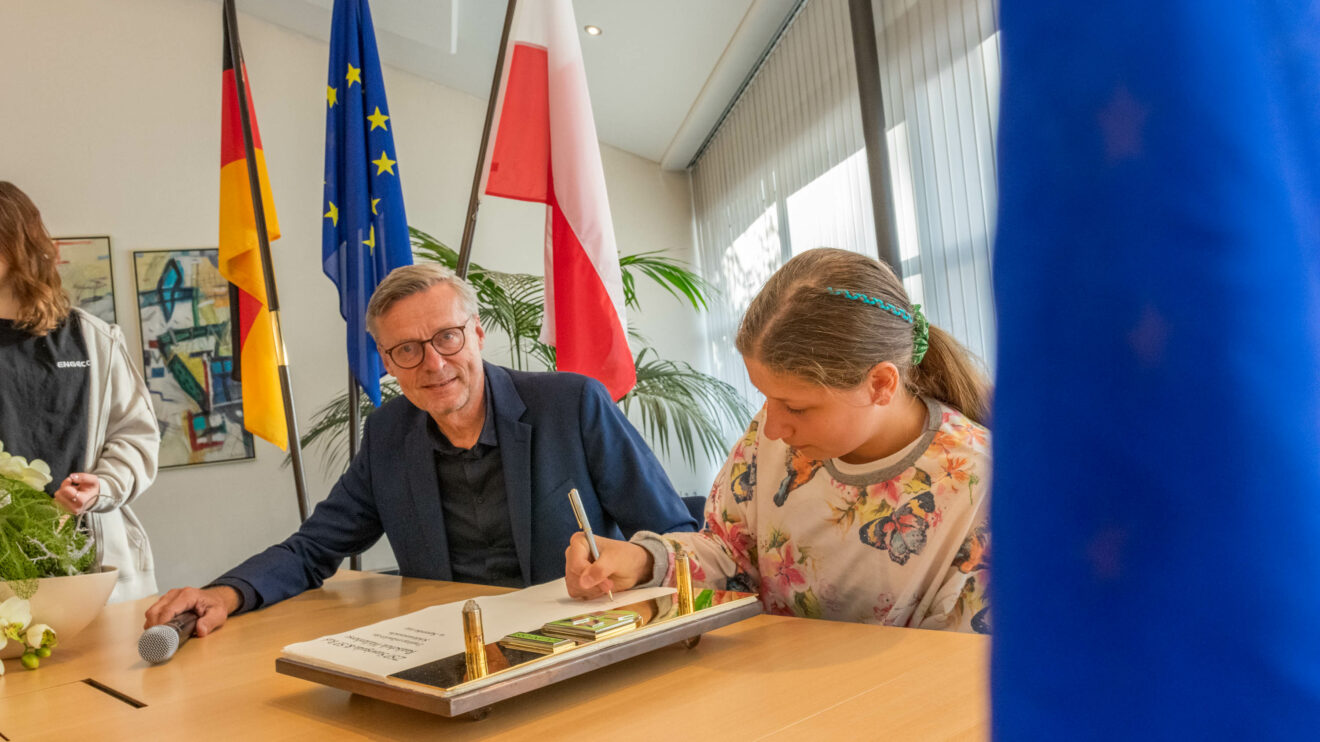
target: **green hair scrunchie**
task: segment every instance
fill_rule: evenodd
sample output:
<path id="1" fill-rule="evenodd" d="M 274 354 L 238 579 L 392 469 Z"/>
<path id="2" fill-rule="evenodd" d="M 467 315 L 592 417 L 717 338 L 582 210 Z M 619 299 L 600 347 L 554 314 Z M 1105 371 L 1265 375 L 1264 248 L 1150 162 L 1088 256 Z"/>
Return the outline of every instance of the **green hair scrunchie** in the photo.
<path id="1" fill-rule="evenodd" d="M 913 366 L 919 365 L 929 349 L 929 323 L 921 308 L 921 304 L 913 304 L 913 311 L 914 318 L 913 322 L 914 346 L 912 361 Z"/>

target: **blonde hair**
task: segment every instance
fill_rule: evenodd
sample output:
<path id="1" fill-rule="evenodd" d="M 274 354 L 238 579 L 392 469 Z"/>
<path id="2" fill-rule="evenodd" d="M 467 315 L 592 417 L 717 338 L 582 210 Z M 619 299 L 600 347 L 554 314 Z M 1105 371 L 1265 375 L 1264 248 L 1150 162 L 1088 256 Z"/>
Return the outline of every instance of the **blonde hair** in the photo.
<path id="1" fill-rule="evenodd" d="M 479 304 L 475 288 L 451 269 L 438 263 L 427 262 L 395 268 L 378 284 L 369 301 L 365 317 L 368 331 L 375 337 L 377 328 L 377 320 L 399 301 L 407 297 L 441 284 L 449 285 L 458 293 L 464 309 L 470 315 L 479 315 Z"/>
<path id="2" fill-rule="evenodd" d="M 753 358 L 774 372 L 790 374 L 831 389 L 851 389 L 860 384 L 875 365 L 886 361 L 896 366 L 909 393 L 936 398 L 982 425 L 988 422 L 990 386 L 968 352 L 949 334 L 933 325 L 929 326 L 929 348 L 918 365 L 912 363 L 914 347 L 913 324 L 890 310 L 837 293 L 841 290 L 883 301 L 912 317 L 913 307 L 897 276 L 886 264 L 869 257 L 839 249 L 821 248 L 806 251 L 787 262 L 766 283 L 744 314 L 735 343 L 742 356 Z"/>
<path id="3" fill-rule="evenodd" d="M 0 258 L 5 264 L 5 281 L 21 307 L 14 326 L 37 336 L 44 336 L 60 325 L 71 312 L 70 301 L 63 289 L 57 268 L 58 252 L 43 223 L 38 209 L 28 196 L 12 183 L 0 180 Z"/>

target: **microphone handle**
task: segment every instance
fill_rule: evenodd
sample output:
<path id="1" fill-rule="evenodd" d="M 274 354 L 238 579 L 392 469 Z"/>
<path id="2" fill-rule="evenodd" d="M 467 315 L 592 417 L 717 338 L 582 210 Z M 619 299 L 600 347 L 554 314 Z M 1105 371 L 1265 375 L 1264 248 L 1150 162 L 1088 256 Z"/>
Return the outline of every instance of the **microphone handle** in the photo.
<path id="1" fill-rule="evenodd" d="M 165 623 L 175 629 L 179 635 L 179 646 L 192 637 L 195 626 L 199 617 L 197 613 L 191 610 L 180 613 Z"/>

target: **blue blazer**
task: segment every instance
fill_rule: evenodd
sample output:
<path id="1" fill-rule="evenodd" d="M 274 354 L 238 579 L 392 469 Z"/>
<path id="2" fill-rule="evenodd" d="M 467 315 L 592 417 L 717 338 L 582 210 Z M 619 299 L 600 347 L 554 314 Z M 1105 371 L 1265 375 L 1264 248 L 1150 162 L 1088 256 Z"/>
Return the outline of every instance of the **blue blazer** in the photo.
<path id="1" fill-rule="evenodd" d="M 628 537 L 638 530 L 665 532 L 697 530 L 697 523 L 674 490 L 656 458 L 598 381 L 578 374 L 520 372 L 485 363 L 515 545 L 524 584 L 531 585 L 561 578 L 565 570 L 564 551 L 577 527 L 566 493 L 576 486 L 595 532 L 612 538 Z M 386 534 L 403 576 L 452 580 L 442 504 L 446 489 L 438 479 L 433 446 L 426 429 L 428 414 L 399 396 L 368 417 L 358 455 L 308 520 L 290 538 L 248 559 L 211 584 L 227 584 L 243 593 L 243 611 L 259 608 L 316 587 L 335 572 L 345 557 L 365 550 Z"/>

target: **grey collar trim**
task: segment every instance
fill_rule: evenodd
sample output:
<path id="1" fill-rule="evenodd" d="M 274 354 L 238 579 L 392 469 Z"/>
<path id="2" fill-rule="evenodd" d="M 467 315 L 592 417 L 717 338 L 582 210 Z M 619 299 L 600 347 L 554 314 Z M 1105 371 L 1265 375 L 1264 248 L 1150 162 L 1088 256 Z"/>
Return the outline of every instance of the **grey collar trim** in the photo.
<path id="1" fill-rule="evenodd" d="M 867 486 L 886 481 L 899 475 L 912 465 L 924 454 L 931 444 L 942 423 L 942 408 L 934 399 L 921 397 L 927 408 L 927 417 L 925 429 L 916 446 L 902 460 L 879 471 L 863 474 L 848 474 L 840 471 L 834 464 L 834 460 L 828 460 L 822 463 L 833 479 L 843 484 L 858 486 Z"/>

